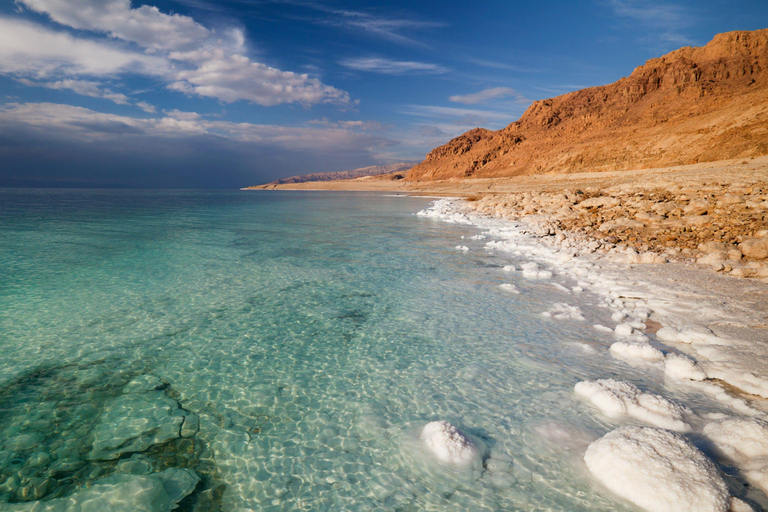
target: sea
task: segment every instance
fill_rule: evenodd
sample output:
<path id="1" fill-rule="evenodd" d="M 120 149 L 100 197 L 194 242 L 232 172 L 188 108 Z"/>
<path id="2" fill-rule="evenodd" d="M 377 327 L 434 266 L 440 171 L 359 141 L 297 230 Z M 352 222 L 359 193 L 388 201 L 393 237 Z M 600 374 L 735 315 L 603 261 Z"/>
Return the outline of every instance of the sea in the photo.
<path id="1" fill-rule="evenodd" d="M 0 198 L 0 511 L 44 510 L 189 511 L 635 511 L 592 479 L 582 458 L 588 444 L 626 421 L 607 418 L 573 392 L 576 382 L 601 378 L 627 379 L 648 391 L 713 410 L 708 398 L 684 388 L 665 388 L 658 374 L 608 354 L 614 335 L 594 329 L 593 324 L 611 325 L 611 311 L 589 289 L 574 293 L 575 281 L 556 272 L 550 279 L 526 279 L 504 267 L 525 265 L 525 256 L 488 250 L 489 237 L 472 225 L 446 223 L 418 214 L 435 199 L 370 193 L 263 191 L 187 191 L 3 189 Z M 478 448 L 478 460 L 456 468 L 438 459 L 419 438 L 424 425 L 440 420 L 452 423 Z M 578 315 L 555 305 L 565 303 L 578 308 Z"/>

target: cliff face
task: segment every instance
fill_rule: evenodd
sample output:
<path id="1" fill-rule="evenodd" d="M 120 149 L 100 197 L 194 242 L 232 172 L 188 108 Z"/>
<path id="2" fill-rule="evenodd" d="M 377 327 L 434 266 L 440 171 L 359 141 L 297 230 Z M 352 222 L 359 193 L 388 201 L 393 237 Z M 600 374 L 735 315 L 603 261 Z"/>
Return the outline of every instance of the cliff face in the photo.
<path id="1" fill-rule="evenodd" d="M 519 120 L 498 131 L 474 129 L 431 151 L 423 162 L 409 171 L 408 180 L 428 180 L 473 177 L 482 178 L 531 174 L 618 170 L 668 166 L 768 154 L 768 29 L 749 32 L 741 31 L 720 34 L 704 47 L 686 47 L 652 60 L 634 70 L 630 76 L 609 85 L 590 88 L 533 103 Z"/>

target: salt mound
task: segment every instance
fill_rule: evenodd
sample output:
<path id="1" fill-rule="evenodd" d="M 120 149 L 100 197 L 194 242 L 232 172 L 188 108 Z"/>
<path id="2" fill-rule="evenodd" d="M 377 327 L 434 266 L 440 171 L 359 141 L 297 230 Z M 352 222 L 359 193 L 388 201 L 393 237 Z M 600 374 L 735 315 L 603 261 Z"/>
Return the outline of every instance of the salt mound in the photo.
<path id="1" fill-rule="evenodd" d="M 620 341 L 611 345 L 609 349 L 613 356 L 625 359 L 634 360 L 639 359 L 649 361 L 662 361 L 666 358 L 661 351 L 648 343 L 640 343 L 624 341 Z"/>
<path id="2" fill-rule="evenodd" d="M 424 427 L 421 433 L 420 438 L 429 450 L 433 452 L 438 459 L 450 465 L 463 467 L 469 465 L 479 457 L 479 450 L 470 439 L 455 426 L 448 422 L 440 420 L 429 423 Z"/>
<path id="3" fill-rule="evenodd" d="M 672 353 L 666 355 L 665 366 L 665 375 L 673 379 L 682 380 L 703 381 L 707 377 L 705 373 L 694 360 L 686 356 Z"/>
<path id="4" fill-rule="evenodd" d="M 713 442 L 723 455 L 735 462 L 744 473 L 747 479 L 768 494 L 768 423 L 763 421 L 750 419 L 731 418 L 721 421 L 708 424 L 704 429 L 704 434 Z"/>
<path id="5" fill-rule="evenodd" d="M 550 310 L 542 313 L 543 316 L 558 319 L 568 319 L 580 321 L 586 320 L 578 306 L 574 306 L 564 303 L 555 303 Z"/>
<path id="6" fill-rule="evenodd" d="M 650 512 L 676 512 L 685 511 L 708 512 L 727 512 L 731 502 L 727 487 L 712 461 L 682 436 L 665 430 L 647 427 L 622 427 L 607 434 L 590 445 L 585 453 L 584 460 L 590 472 L 611 491 Z"/>
<path id="7" fill-rule="evenodd" d="M 603 379 L 595 381 L 583 381 L 576 384 L 575 391 L 578 395 L 587 398 L 607 416 L 615 418 L 625 416 L 633 418 L 650 424 L 659 427 L 682 432 L 690 431 L 691 427 L 684 421 L 685 415 L 693 415 L 692 411 L 658 395 L 643 392 L 633 384 L 629 382 L 610 379 Z"/>
<path id="8" fill-rule="evenodd" d="M 508 283 L 504 283 L 500 285 L 498 287 L 507 292 L 516 294 L 520 294 L 520 292 L 515 285 Z"/>

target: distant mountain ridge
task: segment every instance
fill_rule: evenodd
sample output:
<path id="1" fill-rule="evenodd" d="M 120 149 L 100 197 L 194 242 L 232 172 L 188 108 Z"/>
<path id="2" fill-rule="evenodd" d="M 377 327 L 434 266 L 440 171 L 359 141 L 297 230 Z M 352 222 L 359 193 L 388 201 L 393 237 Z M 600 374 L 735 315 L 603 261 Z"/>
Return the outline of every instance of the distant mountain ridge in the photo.
<path id="1" fill-rule="evenodd" d="M 410 170 L 408 181 L 426 181 L 459 178 L 485 178 L 592 171 L 613 171 L 677 165 L 763 155 L 768 154 L 768 29 L 718 34 L 704 47 L 685 47 L 649 61 L 634 70 L 631 75 L 612 84 L 584 89 L 553 98 L 534 102 L 519 119 L 501 130 L 474 129 L 431 151 L 423 162 Z"/>
<path id="2" fill-rule="evenodd" d="M 285 178 L 279 179 L 265 185 L 275 185 L 295 183 L 300 183 L 312 181 L 329 181 L 342 180 L 400 172 L 405 172 L 414 166 L 419 162 L 405 162 L 381 166 L 371 166 L 345 171 L 318 173 L 313 173 Z"/>

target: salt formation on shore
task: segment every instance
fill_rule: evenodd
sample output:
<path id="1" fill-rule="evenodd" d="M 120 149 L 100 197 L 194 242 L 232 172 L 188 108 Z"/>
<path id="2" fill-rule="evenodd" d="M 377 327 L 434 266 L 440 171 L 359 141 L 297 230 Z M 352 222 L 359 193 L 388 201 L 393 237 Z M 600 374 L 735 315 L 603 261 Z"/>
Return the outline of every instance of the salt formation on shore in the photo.
<path id="1" fill-rule="evenodd" d="M 453 466 L 461 467 L 469 465 L 476 461 L 480 455 L 479 450 L 471 440 L 455 426 L 445 421 L 440 420 L 429 423 L 424 427 L 421 433 L 420 438 L 424 444 L 440 461 Z"/>
<path id="2" fill-rule="evenodd" d="M 768 398 L 768 376 L 764 362 L 768 359 L 768 348 L 750 327 L 763 322 L 760 308 L 744 307 L 737 302 L 730 304 L 722 300 L 723 287 L 729 286 L 733 295 L 743 295 L 747 286 L 757 301 L 766 291 L 760 282 L 721 280 L 714 287 L 712 278 L 693 274 L 678 264 L 657 266 L 649 270 L 632 268 L 626 259 L 637 251 L 611 243 L 592 240 L 578 232 L 561 230 L 537 215 L 530 215 L 522 219 L 507 209 L 521 207 L 533 213 L 554 213 L 548 209 L 531 208 L 507 199 L 503 201 L 497 197 L 473 202 L 445 199 L 438 200 L 418 215 L 479 227 L 488 239 L 484 249 L 529 260 L 523 263 L 506 264 L 503 270 L 517 276 L 520 267 L 523 277 L 538 277 L 540 272 L 552 277 L 554 269 L 559 279 L 573 279 L 576 285 L 569 287 L 574 291 L 589 291 L 600 296 L 616 324 L 612 330 L 618 339 L 609 352 L 620 359 L 664 365 L 666 377 L 691 385 L 744 413 L 755 413 L 744 400 L 734 397 L 715 384 L 700 381 L 707 379 L 718 379 L 752 394 Z M 660 326 L 655 338 L 671 348 L 662 350 L 651 344 L 646 323 L 650 319 Z M 727 326 L 728 336 L 712 332 L 712 325 Z M 689 282 L 678 277 L 683 271 L 696 280 Z M 614 202 L 630 193 L 619 188 Z M 601 332 L 611 327 L 596 324 Z"/>
<path id="3" fill-rule="evenodd" d="M 692 411 L 658 395 L 643 392 L 636 386 L 629 382 L 610 379 L 592 381 L 582 381 L 575 385 L 575 392 L 579 395 L 586 398 L 607 416 L 614 418 L 625 416 L 639 420 L 655 426 L 681 432 L 691 431 L 690 425 L 684 421 L 687 414 L 692 416 Z"/>
<path id="4" fill-rule="evenodd" d="M 730 418 L 721 421 L 708 424 L 704 429 L 704 433 L 715 445 L 722 454 L 737 464 L 749 481 L 768 494 L 768 424 L 760 420 Z"/>
<path id="5" fill-rule="evenodd" d="M 457 216 L 476 225 L 489 237 L 485 250 L 508 254 L 514 262 L 503 267 L 504 272 L 516 272 L 527 265 L 514 258 L 536 260 L 526 268 L 575 281 L 576 286 L 555 287 L 563 292 L 588 291 L 600 297 L 614 324 L 593 324 L 595 330 L 613 338 L 609 351 L 611 355 L 666 377 L 670 384 L 705 393 L 743 418 L 709 410 L 696 415 L 690 408 L 641 389 L 631 382 L 608 379 L 578 382 L 575 393 L 586 398 L 609 418 L 628 418 L 654 427 L 620 427 L 591 444 L 584 458 L 591 473 L 610 490 L 650 512 L 704 511 L 723 512 L 750 512 L 752 506 L 731 495 L 714 462 L 677 432 L 700 432 L 702 419 L 717 420 L 704 428 L 704 433 L 721 454 L 720 462 L 732 461 L 740 468 L 741 476 L 768 494 L 768 427 L 762 407 L 738 396 L 725 383 L 752 394 L 768 398 L 767 349 L 760 335 L 766 307 L 754 307 L 767 291 L 760 282 L 738 281 L 684 268 L 680 263 L 647 269 L 632 268 L 634 264 L 653 262 L 658 254 L 641 252 L 609 242 L 598 242 L 580 233 L 568 232 L 534 217 L 521 219 L 505 209 L 487 209 L 479 202 L 468 204 L 495 217 L 487 217 L 472 213 L 460 202 L 441 199 L 431 209 L 442 213 L 436 217 Z M 566 318 L 568 310 L 566 303 L 553 303 L 547 316 Z M 666 255 L 675 260 L 681 251 L 670 251 Z M 743 267 L 757 269 L 759 265 L 747 262 Z M 730 272 L 737 277 L 759 274 Z M 500 200 L 496 198 L 487 200 L 486 207 Z M 601 206 L 622 204 L 596 201 Z M 727 302 L 728 296 L 744 299 Z M 765 236 L 762 232 L 755 232 L 753 238 Z"/>
<path id="6" fill-rule="evenodd" d="M 647 427 L 623 427 L 610 432 L 590 445 L 583 458 L 590 472 L 611 491 L 650 512 L 678 512 L 685 511 L 708 512 L 727 512 L 731 504 L 731 498 L 726 485 L 714 464 L 699 450 L 683 437 L 668 431 Z"/>

